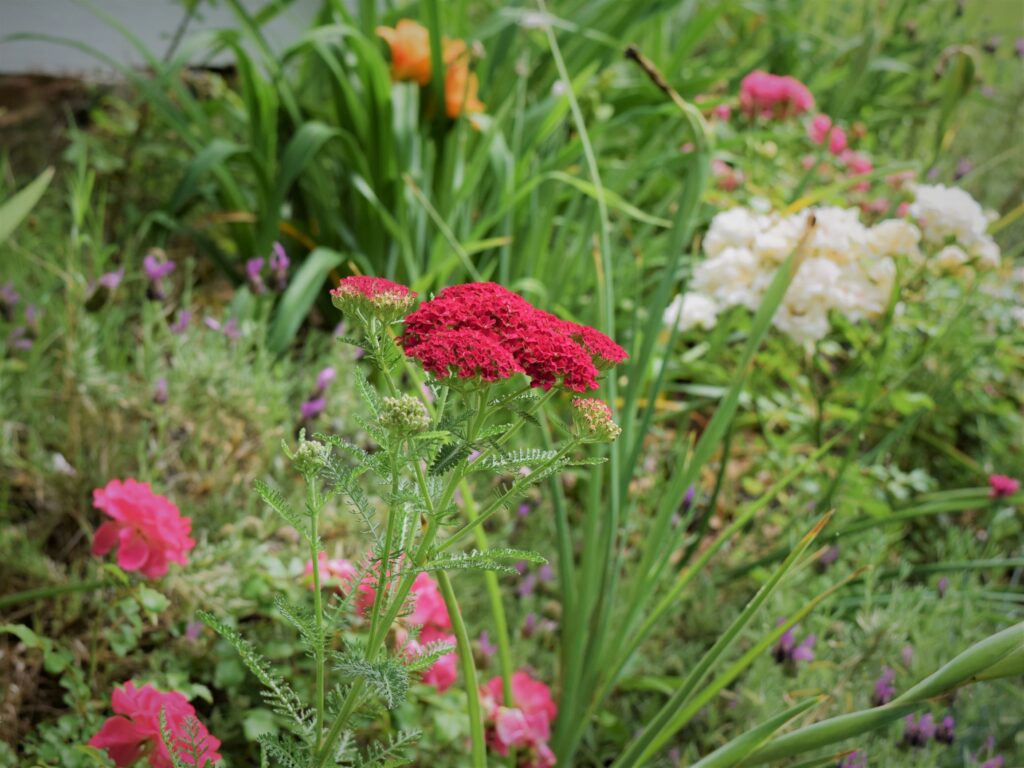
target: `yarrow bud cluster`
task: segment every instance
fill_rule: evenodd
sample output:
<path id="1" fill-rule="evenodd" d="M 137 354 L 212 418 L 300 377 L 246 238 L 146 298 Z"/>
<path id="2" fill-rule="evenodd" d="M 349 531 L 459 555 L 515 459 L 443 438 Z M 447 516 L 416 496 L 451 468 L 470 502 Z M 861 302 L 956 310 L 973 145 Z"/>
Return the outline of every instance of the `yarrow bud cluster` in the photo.
<path id="1" fill-rule="evenodd" d="M 430 426 L 431 420 L 425 405 L 416 397 L 408 395 L 403 395 L 399 397 L 385 397 L 382 401 L 382 408 L 379 420 L 380 424 L 387 429 L 398 434 L 411 434 L 424 431 Z"/>
<path id="2" fill-rule="evenodd" d="M 530 377 L 532 386 L 548 390 L 555 386 L 578 392 L 597 388 L 599 372 L 608 370 L 628 357 L 625 351 L 609 337 L 590 327 L 568 322 L 536 308 L 520 296 L 494 283 L 470 283 L 446 288 L 435 298 L 423 304 L 405 319 L 405 331 L 399 341 L 407 354 L 441 379 L 473 379 L 491 382 L 509 378 L 520 371 Z"/>
<path id="3" fill-rule="evenodd" d="M 304 475 L 310 475 L 319 470 L 325 463 L 327 459 L 328 447 L 319 441 L 306 439 L 304 429 L 300 433 L 298 448 L 291 454 L 285 446 L 285 451 L 299 472 Z"/>
<path id="4" fill-rule="evenodd" d="M 352 276 L 342 279 L 337 287 L 331 291 L 332 304 L 347 315 L 363 321 L 373 318 L 385 323 L 392 323 L 404 316 L 413 306 L 417 294 L 407 287 L 382 278 L 363 276 Z"/>
<path id="5" fill-rule="evenodd" d="M 613 421 L 610 407 L 602 401 L 595 398 L 577 398 L 572 401 L 573 409 L 573 419 L 579 437 L 587 442 L 613 442 L 621 433 L 621 428 Z"/>

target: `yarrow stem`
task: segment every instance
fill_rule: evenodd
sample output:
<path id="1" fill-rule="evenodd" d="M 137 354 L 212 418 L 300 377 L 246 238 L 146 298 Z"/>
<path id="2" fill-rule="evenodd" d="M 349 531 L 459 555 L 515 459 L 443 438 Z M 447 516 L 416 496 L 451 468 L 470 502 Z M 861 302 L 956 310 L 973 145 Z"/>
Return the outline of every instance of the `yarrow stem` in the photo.
<path id="1" fill-rule="evenodd" d="M 310 555 L 312 564 L 314 611 L 317 633 L 317 642 L 315 648 L 315 666 L 316 748 L 319 750 L 323 733 L 323 726 L 325 707 L 325 662 L 323 621 L 318 534 L 318 522 L 321 504 L 315 475 L 311 474 L 306 476 L 307 488 L 307 506 L 310 517 Z"/>

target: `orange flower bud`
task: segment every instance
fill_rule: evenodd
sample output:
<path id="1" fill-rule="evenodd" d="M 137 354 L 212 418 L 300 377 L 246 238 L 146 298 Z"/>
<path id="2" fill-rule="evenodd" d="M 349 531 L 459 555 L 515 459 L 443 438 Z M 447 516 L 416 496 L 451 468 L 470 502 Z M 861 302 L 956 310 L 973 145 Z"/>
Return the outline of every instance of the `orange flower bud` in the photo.
<path id="1" fill-rule="evenodd" d="M 375 32 L 386 41 L 390 48 L 392 64 L 391 69 L 392 79 L 396 81 L 413 81 L 424 87 L 430 82 L 432 76 L 429 31 L 418 23 L 409 19 L 398 20 L 395 28 L 379 26 Z"/>

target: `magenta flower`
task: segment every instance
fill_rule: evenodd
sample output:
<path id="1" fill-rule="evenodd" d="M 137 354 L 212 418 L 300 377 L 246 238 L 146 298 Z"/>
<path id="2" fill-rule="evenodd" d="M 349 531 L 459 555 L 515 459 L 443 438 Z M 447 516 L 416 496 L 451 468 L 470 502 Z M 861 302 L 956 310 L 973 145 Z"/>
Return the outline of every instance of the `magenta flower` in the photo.
<path id="1" fill-rule="evenodd" d="M 187 554 L 196 544 L 190 537 L 192 518 L 182 516 L 177 506 L 169 499 L 153 492 L 148 483 L 140 483 L 130 478 L 125 480 L 112 480 L 104 487 L 93 490 L 94 506 L 112 519 L 102 524 L 96 532 L 92 548 L 93 555 L 103 556 L 116 546 L 118 550 L 117 563 L 124 571 L 138 571 L 147 578 L 153 579 L 166 575 L 170 561 L 183 565 L 187 563 Z"/>
<path id="2" fill-rule="evenodd" d="M 246 261 L 246 270 L 247 280 L 251 290 L 255 294 L 260 294 L 265 293 L 267 289 L 262 277 L 262 272 L 265 260 L 261 257 L 255 257 Z"/>
<path id="3" fill-rule="evenodd" d="M 327 367 L 319 372 L 316 382 L 316 390 L 321 393 L 325 391 L 330 384 L 335 380 L 337 375 L 335 369 L 332 367 Z"/>
<path id="4" fill-rule="evenodd" d="M 0 313 L 7 322 L 12 322 L 14 318 L 14 311 L 20 300 L 20 295 L 15 289 L 13 283 L 9 282 L 0 287 Z"/>
<path id="5" fill-rule="evenodd" d="M 1020 488 L 1020 483 L 1017 479 L 1004 475 L 997 475 L 989 476 L 989 482 L 990 488 L 989 497 L 995 499 L 1008 497 L 1014 495 Z"/>
<path id="6" fill-rule="evenodd" d="M 949 745 L 953 744 L 955 740 L 955 719 L 950 715 L 945 715 L 937 727 L 935 733 L 935 737 L 936 741 Z"/>
<path id="7" fill-rule="evenodd" d="M 323 413 L 327 406 L 327 402 L 325 398 L 321 397 L 317 397 L 304 401 L 300 406 L 300 414 L 303 421 L 311 421 Z"/>
<path id="8" fill-rule="evenodd" d="M 872 702 L 873 706 L 881 706 L 888 703 L 894 698 L 896 690 L 892 683 L 894 682 L 896 675 L 895 670 L 889 667 L 884 667 L 881 675 L 874 685 L 874 691 L 872 697 Z"/>
<path id="9" fill-rule="evenodd" d="M 125 270 L 123 266 L 120 269 L 105 273 L 97 279 L 97 284 L 112 292 L 119 286 L 123 279 L 125 274 Z"/>
<path id="10" fill-rule="evenodd" d="M 905 726 L 903 741 L 905 745 L 917 748 L 925 746 L 935 735 L 936 729 L 933 714 L 927 713 L 921 716 L 919 720 L 913 715 L 907 715 L 904 720 Z"/>
<path id="11" fill-rule="evenodd" d="M 106 720 L 98 733 L 89 740 L 89 746 L 105 750 L 118 768 L 135 765 L 144 754 L 151 768 L 172 768 L 172 758 L 162 738 L 160 720 L 162 712 L 173 739 L 183 747 L 187 742 L 186 720 L 194 720 L 196 743 L 205 748 L 201 762 L 217 763 L 221 758 L 217 750 L 221 744 L 196 717 L 195 709 L 180 692 L 161 692 L 149 684 L 137 688 L 131 680 L 112 693 L 112 707 L 115 715 Z"/>
<path id="12" fill-rule="evenodd" d="M 169 330 L 176 335 L 180 335 L 186 331 L 191 321 L 192 315 L 189 311 L 183 309 L 178 312 L 176 320 L 169 326 Z"/>
<path id="13" fill-rule="evenodd" d="M 283 291 L 287 285 L 287 272 L 290 265 L 290 261 L 282 244 L 278 242 L 275 242 L 272 249 L 273 251 L 269 259 L 269 266 L 277 285 L 278 291 Z"/>
<path id="14" fill-rule="evenodd" d="M 555 757 L 548 744 L 551 733 L 551 724 L 557 714 L 557 708 L 548 686 L 532 678 L 527 672 L 520 670 L 512 675 L 512 706 L 505 706 L 503 682 L 501 677 L 495 677 L 480 689 L 480 697 L 485 713 L 488 743 L 499 755 L 506 756 L 512 748 L 526 751 L 520 753 L 532 768 L 550 768 L 555 765 Z"/>
<path id="15" fill-rule="evenodd" d="M 813 634 L 809 635 L 801 642 L 797 644 L 795 632 L 798 625 L 787 629 L 777 642 L 773 650 L 773 656 L 777 663 L 786 665 L 792 671 L 800 661 L 809 662 L 815 658 L 814 649 L 817 637 Z M 785 619 L 780 619 L 778 623 L 784 623 Z"/>
<path id="16" fill-rule="evenodd" d="M 143 271 L 150 283 L 150 293 L 153 298 L 161 299 L 165 297 L 163 280 L 175 270 L 176 266 L 174 261 L 167 259 L 161 259 L 157 252 L 150 252 L 143 259 Z"/>
<path id="17" fill-rule="evenodd" d="M 949 584 L 949 579 L 946 577 L 941 577 L 938 582 L 937 587 L 937 592 L 940 599 L 944 598 L 948 590 Z"/>

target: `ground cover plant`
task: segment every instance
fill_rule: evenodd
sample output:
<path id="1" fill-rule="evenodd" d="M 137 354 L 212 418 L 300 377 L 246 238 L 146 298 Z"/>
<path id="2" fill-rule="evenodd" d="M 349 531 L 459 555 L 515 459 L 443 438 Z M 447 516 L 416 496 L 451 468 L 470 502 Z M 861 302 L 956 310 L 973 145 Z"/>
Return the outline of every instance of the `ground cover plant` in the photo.
<path id="1" fill-rule="evenodd" d="M 265 30 L 291 3 L 221 1 L 235 19 L 228 29 L 193 31 L 209 4 L 187 1 L 165 51 L 146 50 L 115 15 L 82 0 L 147 62 L 139 71 L 82 41 L 40 29 L 34 44 L 78 46 L 112 67 L 117 84 L 79 85 L 89 107 L 0 108 L 4 146 L 0 200 L 0 501 L 5 532 L 0 541 L 0 762 L 24 766 L 485 766 L 1001 766 L 1022 761 L 1024 531 L 1024 295 L 1020 120 L 1024 20 L 1012 3 L 650 2 L 320 4 L 308 30 L 282 45 Z"/>

